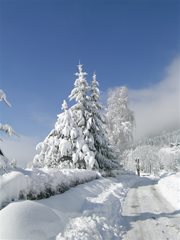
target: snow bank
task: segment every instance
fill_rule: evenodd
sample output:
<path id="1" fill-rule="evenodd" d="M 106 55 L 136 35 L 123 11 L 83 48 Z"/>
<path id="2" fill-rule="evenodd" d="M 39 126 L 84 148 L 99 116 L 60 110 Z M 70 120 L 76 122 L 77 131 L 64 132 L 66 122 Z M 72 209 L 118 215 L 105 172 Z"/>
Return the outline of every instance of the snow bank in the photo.
<path id="1" fill-rule="evenodd" d="M 0 239 L 14 239 L 41 240 L 49 239 L 53 237 L 60 231 L 61 227 L 61 221 L 59 217 L 49 208 L 39 203 L 31 201 L 25 201 L 23 202 L 14 203 L 10 204 L 0 212 L 0 226 L 4 226 L 0 228 Z"/>
<path id="2" fill-rule="evenodd" d="M 122 238 L 123 232 L 123 219 L 121 214 L 122 212 L 122 205 L 127 192 L 129 187 L 140 179 L 135 176 L 126 175 L 124 176 L 120 176 L 116 178 L 110 178 L 97 180 L 86 184 L 83 190 L 80 185 L 72 195 L 79 196 L 78 201 L 79 207 L 75 209 L 73 215 L 69 215 L 67 223 L 65 225 L 64 230 L 57 235 L 56 240 L 87 240 L 96 239 L 98 240 L 103 239 L 112 240 L 110 239 L 118 240 Z M 72 194 L 72 191 L 70 191 L 65 194 Z M 66 210 L 66 215 L 68 212 Z"/>
<path id="3" fill-rule="evenodd" d="M 40 199 L 49 197 L 57 193 L 61 193 L 65 191 L 71 187 L 75 186 L 79 184 L 87 182 L 100 177 L 100 174 L 94 171 L 79 169 L 70 170 L 68 169 L 59 170 L 51 169 L 47 169 L 38 169 L 26 171 L 21 169 L 0 176 L 0 208 L 6 205 L 10 202 L 15 200 L 22 199 Z"/>
<path id="4" fill-rule="evenodd" d="M 179 172 L 175 174 L 171 174 L 168 176 L 161 178 L 158 183 L 158 187 L 163 196 L 165 197 L 167 201 L 169 201 L 174 208 L 178 210 L 180 209 L 180 172 Z"/>

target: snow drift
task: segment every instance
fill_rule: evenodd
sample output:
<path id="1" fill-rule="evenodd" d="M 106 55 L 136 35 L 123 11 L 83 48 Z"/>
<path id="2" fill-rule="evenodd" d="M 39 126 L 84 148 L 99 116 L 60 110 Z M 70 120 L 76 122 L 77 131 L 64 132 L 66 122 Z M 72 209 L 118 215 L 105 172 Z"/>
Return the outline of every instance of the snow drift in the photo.
<path id="1" fill-rule="evenodd" d="M 170 174 L 167 176 L 160 179 L 158 183 L 158 187 L 161 193 L 166 199 L 175 209 L 179 210 L 180 208 L 180 172 L 179 172 L 175 174 Z"/>
<path id="2" fill-rule="evenodd" d="M 53 210 L 39 203 L 31 201 L 25 201 L 23 202 L 13 203 L 9 205 L 1 211 L 0 220 L 0 226 L 2 226 L 0 232 L 0 239 L 16 239 L 39 240 L 50 239 L 60 231 L 61 223 L 60 219 Z"/>

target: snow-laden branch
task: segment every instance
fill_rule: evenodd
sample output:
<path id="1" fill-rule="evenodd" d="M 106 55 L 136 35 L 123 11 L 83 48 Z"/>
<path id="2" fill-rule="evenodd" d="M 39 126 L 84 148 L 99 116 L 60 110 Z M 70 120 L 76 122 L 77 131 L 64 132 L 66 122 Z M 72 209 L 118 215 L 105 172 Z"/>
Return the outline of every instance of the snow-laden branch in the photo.
<path id="1" fill-rule="evenodd" d="M 6 124 L 4 124 L 4 125 L 0 123 L 0 131 L 2 131 L 6 133 L 10 136 L 15 135 L 17 136 L 16 132 L 14 130 L 10 125 Z"/>
<path id="2" fill-rule="evenodd" d="M 11 105 L 9 101 L 8 101 L 5 93 L 1 88 L 0 90 L 0 101 L 4 101 L 10 108 L 11 106 Z"/>

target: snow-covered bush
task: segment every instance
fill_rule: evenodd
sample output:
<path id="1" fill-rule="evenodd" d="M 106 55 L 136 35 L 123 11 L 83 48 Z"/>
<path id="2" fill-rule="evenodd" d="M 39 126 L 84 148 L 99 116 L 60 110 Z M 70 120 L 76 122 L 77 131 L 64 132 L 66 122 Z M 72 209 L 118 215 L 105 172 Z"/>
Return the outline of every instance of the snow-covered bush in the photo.
<path id="1" fill-rule="evenodd" d="M 44 169 L 40 169 L 28 170 L 18 169 L 9 173 L 0 176 L 0 181 L 1 185 L 0 190 L 0 208 L 4 206 L 8 203 L 14 200 L 22 199 L 39 199 L 46 198 L 58 193 L 61 193 L 67 190 L 71 187 L 99 178 L 100 174 L 94 171 L 90 171 L 81 169 L 76 169 L 72 170 L 66 169 L 60 170 L 52 169 L 48 169 L 42 168 Z"/>

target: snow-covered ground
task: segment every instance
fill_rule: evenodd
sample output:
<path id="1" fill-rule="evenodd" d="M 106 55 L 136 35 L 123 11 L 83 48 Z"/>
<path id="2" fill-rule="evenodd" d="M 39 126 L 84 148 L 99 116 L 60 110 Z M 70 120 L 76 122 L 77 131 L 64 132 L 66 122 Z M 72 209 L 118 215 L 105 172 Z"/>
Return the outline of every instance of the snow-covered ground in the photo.
<path id="1" fill-rule="evenodd" d="M 122 227 L 121 223 L 122 219 L 121 214 L 123 200 L 130 185 L 139 180 L 139 178 L 133 175 L 126 175 L 116 178 L 101 178 L 76 187 L 69 190 L 62 194 L 56 195 L 46 199 L 35 201 L 30 201 L 28 200 L 11 203 L 0 211 L 0 226 L 4 226 L 0 230 L 0 239 L 44 239 L 81 239 L 120 239 L 120 235 L 122 234 Z"/>
<path id="2" fill-rule="evenodd" d="M 172 174 L 170 174 L 165 177 L 163 177 L 159 180 L 158 184 L 158 188 L 161 193 L 166 199 L 175 209 L 180 210 L 180 172 Z"/>
<path id="3" fill-rule="evenodd" d="M 0 211 L 0 239 L 21 240 L 19 239 L 48 240 L 105 240 L 116 240 L 124 239 L 126 232 L 132 229 L 137 220 L 137 230 L 141 225 L 154 226 L 156 231 L 149 227 L 149 234 L 152 230 L 155 237 L 162 236 L 161 240 L 163 240 L 168 229 L 174 228 L 171 239 L 177 239 L 178 225 L 177 225 L 179 213 L 178 206 L 172 206 L 166 202 L 158 191 L 164 189 L 165 183 L 167 186 L 165 198 L 168 200 L 167 196 L 171 194 L 171 190 L 168 184 L 172 184 L 180 179 L 180 174 L 178 173 L 160 179 L 159 184 L 157 179 L 150 177 L 139 177 L 129 174 L 123 175 L 119 175 L 113 178 L 101 178 L 82 184 L 70 189 L 62 194 L 58 194 L 49 198 L 35 201 L 23 200 L 11 203 Z M 130 200 L 130 204 L 127 209 L 133 210 L 135 215 L 124 216 L 123 209 Z M 136 236 L 127 240 L 142 240 Z M 129 199 L 127 193 L 130 187 L 131 189 L 129 192 L 132 199 Z M 139 236 L 152 236 L 144 233 Z M 180 190 L 173 187 L 175 193 Z M 148 221 L 152 221 L 153 224 L 149 224 Z M 158 231 L 162 231 L 160 236 Z M 157 217 L 157 221 L 153 220 Z M 174 220 L 173 224 L 170 223 Z"/>

